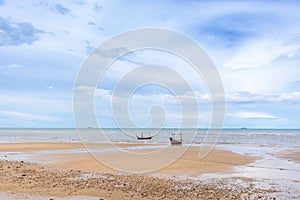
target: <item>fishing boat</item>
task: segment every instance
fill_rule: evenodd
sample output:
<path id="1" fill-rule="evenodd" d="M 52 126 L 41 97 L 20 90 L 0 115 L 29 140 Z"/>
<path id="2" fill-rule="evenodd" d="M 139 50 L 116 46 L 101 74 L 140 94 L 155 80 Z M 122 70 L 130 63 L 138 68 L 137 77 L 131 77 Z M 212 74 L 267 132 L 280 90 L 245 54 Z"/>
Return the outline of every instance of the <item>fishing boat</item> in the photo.
<path id="1" fill-rule="evenodd" d="M 175 133 L 171 134 L 175 137 L 174 138 L 172 137 L 169 138 L 170 144 L 173 145 L 181 145 L 182 143 L 182 132 L 180 132 L 180 139 L 176 139 L 176 134 Z"/>
<path id="2" fill-rule="evenodd" d="M 149 132 L 149 136 L 144 136 L 142 131 L 141 136 L 136 136 L 138 140 L 151 140 L 152 139 L 152 135 L 151 137 Z"/>

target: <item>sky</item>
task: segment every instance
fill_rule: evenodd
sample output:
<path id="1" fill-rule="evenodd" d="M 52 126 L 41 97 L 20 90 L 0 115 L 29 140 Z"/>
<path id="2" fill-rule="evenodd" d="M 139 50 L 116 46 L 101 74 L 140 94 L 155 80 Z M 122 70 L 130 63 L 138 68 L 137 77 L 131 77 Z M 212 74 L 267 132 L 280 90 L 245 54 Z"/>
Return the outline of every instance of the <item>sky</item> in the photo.
<path id="1" fill-rule="evenodd" d="M 224 128 L 300 128 L 300 2 L 296 1 L 185 1 L 178 0 L 170 1 L 129 1 L 86 1 L 82 0 L 56 1 L 38 0 L 34 1 L 0 0 L 0 127 L 20 128 L 24 127 L 49 128 L 61 128 L 76 127 L 73 114 L 73 90 L 81 90 L 90 95 L 95 95 L 95 113 L 102 127 L 117 127 L 115 120 L 116 114 L 121 121 L 125 113 L 113 112 L 112 103 L 114 96 L 114 89 L 119 80 L 132 69 L 137 69 L 141 64 L 154 63 L 172 67 L 180 73 L 191 86 L 197 99 L 198 111 L 192 110 L 185 116 L 191 120 L 197 118 L 199 122 L 198 127 L 209 127 L 212 111 L 209 93 L 201 76 L 197 76 L 188 64 L 180 58 L 162 51 L 146 50 L 139 50 L 117 60 L 111 65 L 95 88 L 84 86 L 74 88 L 77 75 L 85 61 L 94 49 L 110 38 L 123 32 L 138 28 L 153 27 L 171 30 L 184 34 L 199 44 L 206 52 L 214 63 L 222 80 L 226 98 L 226 107 Z M 129 113 L 131 118 L 138 127 L 147 127 L 154 120 L 163 121 L 166 127 L 179 126 L 181 117 L 181 106 L 177 95 L 159 85 L 149 85 L 136 89 L 128 103 Z M 174 88 L 180 88 L 179 82 L 174 81 Z M 189 98 L 188 91 L 180 97 Z M 90 119 L 85 119 L 88 127 Z M 167 77 L 167 72 L 160 72 Z M 182 127 L 190 127 L 188 123 Z"/>

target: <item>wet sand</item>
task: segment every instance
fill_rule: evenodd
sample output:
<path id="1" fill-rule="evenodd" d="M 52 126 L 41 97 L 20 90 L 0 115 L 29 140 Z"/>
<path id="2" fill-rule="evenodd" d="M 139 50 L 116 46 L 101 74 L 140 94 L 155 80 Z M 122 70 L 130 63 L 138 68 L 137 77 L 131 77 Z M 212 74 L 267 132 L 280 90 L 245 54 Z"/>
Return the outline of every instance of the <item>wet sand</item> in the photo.
<path id="1" fill-rule="evenodd" d="M 129 151 L 106 151 L 99 153 L 95 153 L 92 155 L 85 150 L 83 145 L 79 143 L 17 143 L 15 144 L 0 144 L 0 151 L 5 152 L 27 152 L 30 156 L 30 152 L 37 152 L 42 150 L 61 150 L 80 149 L 84 151 L 77 152 L 65 153 L 65 151 L 56 152 L 52 154 L 50 151 L 46 154 L 34 154 L 30 160 L 31 162 L 45 165 L 51 168 L 66 170 L 83 170 L 91 172 L 96 172 L 100 171 L 109 172 L 116 172 L 121 170 L 114 169 L 109 163 L 105 163 L 105 159 L 109 158 L 111 163 L 120 163 L 124 164 L 124 168 L 133 168 L 138 164 L 142 167 L 148 166 L 152 163 L 162 163 L 165 159 L 174 156 L 177 152 L 175 151 L 183 151 L 181 146 L 172 148 L 164 152 L 160 152 L 158 157 L 147 159 L 143 159 L 141 163 L 133 163 L 135 162 L 134 158 L 129 158 L 127 153 Z M 199 151 L 199 147 L 191 147 L 179 158 L 173 160 L 176 161 L 165 167 L 161 167 L 154 171 L 153 173 L 171 175 L 179 175 L 198 176 L 205 173 L 229 172 L 233 166 L 245 165 L 254 162 L 257 158 L 249 156 L 240 155 L 227 150 L 218 150 L 214 149 L 208 156 L 203 159 L 198 158 Z M 146 148 L 132 148 L 129 152 L 139 154 L 146 158 L 147 153 L 158 150 L 155 148 L 148 149 Z M 148 144 L 135 144 L 121 143 L 113 145 L 123 148 L 139 146 L 138 147 L 152 146 Z M 112 147 L 108 144 L 89 144 L 89 147 L 95 149 L 104 150 Z M 151 172 L 154 170 L 148 170 Z"/>
<path id="2" fill-rule="evenodd" d="M 181 179 L 182 176 L 194 177 L 207 173 L 231 173 L 233 167 L 246 165 L 254 162 L 256 158 L 249 156 L 241 155 L 225 150 L 214 150 L 204 159 L 198 159 L 198 147 L 192 147 L 182 156 L 172 164 L 164 168 L 157 171 L 145 174 L 131 174 L 119 172 L 98 161 L 88 153 L 84 152 L 78 153 L 65 153 L 63 151 L 53 154 L 49 151 L 48 154 L 39 154 L 35 152 L 43 150 L 58 150 L 82 149 L 82 145 L 77 143 L 29 143 L 25 144 L 0 144 L 0 151 L 9 153 L 0 161 L 0 191 L 10 193 L 33 195 L 53 196 L 54 199 L 58 197 L 73 197 L 78 200 L 80 196 L 87 196 L 108 199 L 206 199 L 232 199 L 251 198 L 270 198 L 275 191 L 271 190 L 264 190 L 253 187 L 252 180 L 248 178 L 237 178 L 215 179 L 208 181 L 202 181 L 195 179 Z M 9 152 L 36 153 L 31 158 L 30 163 L 22 161 L 11 161 Z M 118 162 L 127 160 L 122 153 L 108 151 L 100 154 L 107 155 Z M 95 148 L 104 149 L 111 146 L 106 144 L 93 144 Z M 148 149 L 133 149 L 132 152 L 137 153 L 147 153 Z M 131 146 L 135 146 L 138 144 L 118 144 L 118 146 L 125 148 Z M 156 162 L 160 162 L 160 158 L 157 158 Z M 146 160 L 143 165 L 148 164 Z"/>
<path id="3" fill-rule="evenodd" d="M 233 153 L 229 151 L 221 150 L 213 150 L 206 158 L 202 159 L 198 159 L 198 148 L 191 148 L 180 158 L 170 165 L 150 173 L 155 174 L 174 175 L 181 176 L 186 175 L 190 177 L 195 177 L 200 175 L 206 173 L 230 172 L 231 168 L 236 166 L 245 165 L 253 162 L 256 158 L 248 156 L 243 156 Z M 52 168 L 66 170 L 83 170 L 91 172 L 103 171 L 106 172 L 117 172 L 118 170 L 113 169 L 105 163 L 96 159 L 87 153 L 82 153 L 80 154 L 69 154 L 51 155 L 47 155 L 47 157 L 39 157 L 35 158 L 36 162 L 43 163 Z M 126 158 L 123 154 L 110 152 L 106 155 L 113 158 L 115 162 L 126 162 Z M 147 165 L 153 161 L 144 160 L 142 164 Z M 160 162 L 161 158 L 157 158 L 155 162 Z"/>
<path id="4" fill-rule="evenodd" d="M 44 143 L 40 142 L 36 143 L 32 142 L 34 143 L 8 143 L 0 144 L 0 152 L 17 152 L 32 151 L 51 150 L 58 150 L 77 149 L 83 149 L 84 145 L 81 143 L 56 143 L 52 142 Z M 89 144 L 89 146 L 96 148 L 104 148 L 110 146 L 109 144 L 104 143 L 101 143 L 97 144 Z M 122 143 L 115 143 L 117 144 L 112 144 L 119 147 L 137 146 L 136 145 L 138 144 Z M 147 144 L 142 144 L 145 145 L 149 145 Z"/>
<path id="5" fill-rule="evenodd" d="M 289 150 L 281 152 L 278 156 L 281 158 L 286 159 L 286 160 L 298 163 L 300 163 L 300 149 L 292 149 L 294 150 Z"/>

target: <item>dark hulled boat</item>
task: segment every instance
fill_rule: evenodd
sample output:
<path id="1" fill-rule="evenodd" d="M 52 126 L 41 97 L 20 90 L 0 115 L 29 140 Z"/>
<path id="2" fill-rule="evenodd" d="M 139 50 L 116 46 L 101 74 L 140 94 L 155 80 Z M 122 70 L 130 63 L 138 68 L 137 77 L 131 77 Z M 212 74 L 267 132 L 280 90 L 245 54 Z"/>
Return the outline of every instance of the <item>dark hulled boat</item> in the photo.
<path id="1" fill-rule="evenodd" d="M 151 137 L 149 132 L 149 136 L 143 136 L 143 132 L 142 131 L 141 136 L 136 136 L 138 140 L 151 140 L 152 139 L 152 135 Z"/>

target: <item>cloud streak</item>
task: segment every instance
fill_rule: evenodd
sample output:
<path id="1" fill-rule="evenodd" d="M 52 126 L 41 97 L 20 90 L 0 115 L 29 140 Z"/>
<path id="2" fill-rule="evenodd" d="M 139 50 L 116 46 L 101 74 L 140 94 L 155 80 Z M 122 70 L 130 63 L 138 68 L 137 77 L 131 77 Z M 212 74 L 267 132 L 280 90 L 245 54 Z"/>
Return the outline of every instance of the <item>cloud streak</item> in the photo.
<path id="1" fill-rule="evenodd" d="M 0 69 L 18 69 L 22 68 L 22 66 L 18 64 L 10 64 L 6 66 L 0 66 Z"/>
<path id="2" fill-rule="evenodd" d="M 245 119 L 275 119 L 279 118 L 275 116 L 267 113 L 257 112 L 241 111 L 239 112 L 234 113 L 230 113 L 227 115 L 234 117 Z"/>
<path id="3" fill-rule="evenodd" d="M 253 104 L 272 103 L 270 104 L 277 103 L 281 103 L 300 104 L 300 92 L 283 93 L 273 94 L 256 93 L 244 92 L 236 92 L 238 93 L 226 94 L 226 103 L 239 104 Z M 162 102 L 177 103 L 173 98 L 179 98 L 183 100 L 188 99 L 195 97 L 198 102 L 207 103 L 211 101 L 210 93 L 202 93 L 198 91 L 192 91 L 194 92 L 187 91 L 183 94 L 177 96 L 171 95 L 167 92 L 163 92 L 163 89 L 159 92 L 153 93 L 137 93 L 137 91 L 133 92 L 136 99 L 142 102 L 148 101 L 157 103 Z M 86 86 L 80 86 L 75 89 L 79 90 L 88 95 L 94 95 L 102 98 L 108 100 L 114 98 L 113 94 L 113 90 L 92 87 Z"/>
<path id="4" fill-rule="evenodd" d="M 272 63 L 278 59 L 283 57 L 292 58 L 297 55 L 299 55 L 300 49 L 300 40 L 292 43 L 287 42 L 290 39 L 276 39 L 260 38 L 258 41 L 257 38 L 248 42 L 238 49 L 238 52 L 224 65 L 233 70 L 252 68 L 268 67 Z"/>
<path id="5" fill-rule="evenodd" d="M 60 120 L 56 117 L 41 115 L 34 114 L 30 113 L 18 112 L 14 111 L 0 110 L 0 115 L 2 115 L 9 118 L 14 118 L 24 120 L 42 121 L 51 122 L 59 121 Z"/>
<path id="6" fill-rule="evenodd" d="M 239 92 L 229 95 L 227 95 L 227 102 L 230 103 L 253 103 L 251 104 L 260 103 L 286 103 L 299 104 L 300 102 L 300 92 L 285 93 L 277 94 L 262 94 L 246 92 Z"/>

